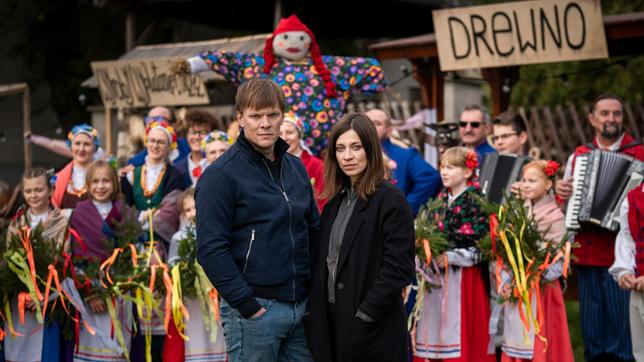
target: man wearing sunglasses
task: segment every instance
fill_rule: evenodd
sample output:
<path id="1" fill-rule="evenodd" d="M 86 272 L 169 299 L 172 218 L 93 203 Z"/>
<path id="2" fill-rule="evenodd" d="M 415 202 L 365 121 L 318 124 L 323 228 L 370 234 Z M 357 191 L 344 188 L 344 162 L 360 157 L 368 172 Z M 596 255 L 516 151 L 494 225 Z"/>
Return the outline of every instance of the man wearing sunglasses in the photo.
<path id="1" fill-rule="evenodd" d="M 148 113 L 146 117 L 144 117 L 145 126 L 153 122 L 167 122 L 172 126 L 174 126 L 174 118 L 171 110 L 165 107 L 153 107 Z M 185 158 L 190 154 L 191 150 L 186 138 L 177 138 L 177 149 L 170 153 L 170 162 L 175 163 Z M 143 165 L 145 163 L 145 159 L 148 150 L 144 149 L 128 160 L 128 164 L 135 167 Z"/>
<path id="2" fill-rule="evenodd" d="M 496 150 L 488 143 L 486 138 L 490 130 L 489 116 L 483 107 L 478 105 L 470 105 L 465 107 L 460 117 L 459 128 L 460 136 L 464 146 L 475 151 L 479 157 L 480 165 L 486 153 L 496 152 Z"/>
<path id="3" fill-rule="evenodd" d="M 528 140 L 528 135 L 525 123 L 522 116 L 511 111 L 506 111 L 495 117 L 492 123 L 492 141 L 497 152 L 514 155 L 525 155 L 526 153 L 525 146 Z"/>

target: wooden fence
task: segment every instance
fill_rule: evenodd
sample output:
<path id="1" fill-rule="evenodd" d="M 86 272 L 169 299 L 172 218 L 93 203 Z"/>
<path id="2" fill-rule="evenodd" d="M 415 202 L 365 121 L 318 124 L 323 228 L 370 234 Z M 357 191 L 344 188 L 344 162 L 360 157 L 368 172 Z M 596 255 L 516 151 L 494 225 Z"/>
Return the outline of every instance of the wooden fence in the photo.
<path id="1" fill-rule="evenodd" d="M 591 142 L 594 136 L 594 132 L 588 120 L 590 105 L 585 105 L 579 108 L 572 105 L 560 105 L 553 107 L 520 107 L 515 109 L 525 118 L 529 136 L 528 145 L 533 157 L 555 160 L 563 164 L 577 146 Z M 405 120 L 422 109 L 420 102 L 386 102 L 372 103 L 350 103 L 347 108 L 347 112 L 363 112 L 374 107 L 386 110 L 394 120 Z M 640 141 L 644 135 L 644 103 L 626 103 L 624 109 L 624 127 L 627 132 Z M 425 137 L 422 126 L 416 129 L 400 132 L 402 136 L 422 150 Z M 400 126 L 402 121 L 394 121 L 394 126 Z"/>
<path id="2" fill-rule="evenodd" d="M 559 105 L 554 107 L 545 107 L 517 108 L 526 121 L 529 135 L 529 148 L 538 149 L 541 158 L 555 160 L 563 164 L 577 146 L 593 142 L 594 132 L 588 120 L 590 105 L 585 105 L 579 108 L 572 105 L 564 106 Z M 644 133 L 644 104 L 638 103 L 626 103 L 624 109 L 624 127 L 626 131 L 638 140 L 642 140 Z"/>
<path id="3" fill-rule="evenodd" d="M 591 142 L 593 138 L 593 130 L 588 120 L 589 104 L 578 108 L 573 105 L 559 105 L 554 107 L 520 107 L 515 109 L 525 118 L 529 136 L 528 144 L 533 157 L 555 160 L 563 164 L 577 146 Z M 401 101 L 383 101 L 385 102 L 351 103 L 347 104 L 347 112 L 364 112 L 373 108 L 379 108 L 389 112 L 394 122 L 394 127 L 402 125 L 405 120 L 422 110 L 422 105 L 419 101 L 415 102 Z M 624 129 L 639 141 L 644 137 L 644 103 L 626 103 L 624 110 Z M 422 151 L 426 140 L 431 143 L 432 139 L 427 139 L 423 127 L 419 126 L 418 128 L 399 132 L 402 138 L 406 139 Z M 232 107 L 222 107 L 215 111 L 218 121 L 217 127 L 225 130 L 232 119 L 233 114 Z"/>

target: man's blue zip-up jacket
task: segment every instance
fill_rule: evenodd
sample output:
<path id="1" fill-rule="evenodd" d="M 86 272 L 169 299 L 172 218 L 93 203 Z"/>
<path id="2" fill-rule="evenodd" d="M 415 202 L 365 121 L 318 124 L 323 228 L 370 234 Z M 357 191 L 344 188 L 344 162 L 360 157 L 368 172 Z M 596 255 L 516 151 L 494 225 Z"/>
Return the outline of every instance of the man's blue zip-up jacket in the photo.
<path id="1" fill-rule="evenodd" d="M 197 212 L 197 260 L 204 269 L 208 277 L 223 298 L 247 319 L 262 308 L 254 297 L 273 299 L 285 302 L 301 301 L 307 297 L 309 284 L 313 271 L 319 240 L 319 216 L 308 175 L 301 161 L 296 157 L 287 153 L 288 145 L 279 137 L 275 145 L 276 161 L 271 161 L 253 148 L 242 132 L 233 146 L 204 171 L 197 184 L 195 197 Z"/>

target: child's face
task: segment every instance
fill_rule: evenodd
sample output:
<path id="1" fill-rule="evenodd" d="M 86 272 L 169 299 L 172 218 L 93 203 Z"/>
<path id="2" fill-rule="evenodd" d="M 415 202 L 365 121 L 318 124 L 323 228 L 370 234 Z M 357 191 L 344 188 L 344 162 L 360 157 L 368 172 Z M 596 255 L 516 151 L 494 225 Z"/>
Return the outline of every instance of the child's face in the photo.
<path id="1" fill-rule="evenodd" d="M 446 162 L 441 162 L 440 172 L 441 178 L 444 186 L 448 188 L 458 188 L 466 184 L 468 178 L 472 176 L 472 172 L 471 170 L 452 165 Z"/>
<path id="2" fill-rule="evenodd" d="M 114 190 L 114 186 L 109 176 L 110 170 L 106 168 L 101 168 L 96 170 L 90 182 L 90 186 L 89 191 L 92 199 L 98 202 L 105 202 L 111 200 Z"/>
<path id="3" fill-rule="evenodd" d="M 37 177 L 23 179 L 22 183 L 23 185 L 23 196 L 27 205 L 32 209 L 39 210 L 45 209 L 48 205 L 51 194 L 51 189 L 45 176 L 41 176 Z"/>
<path id="4" fill-rule="evenodd" d="M 230 145 L 222 141 L 216 140 L 211 142 L 206 145 L 206 159 L 209 164 L 213 162 L 221 156 L 228 149 Z"/>
<path id="5" fill-rule="evenodd" d="M 186 220 L 190 221 L 194 221 L 196 216 L 196 207 L 194 198 L 190 197 L 188 197 L 183 200 L 182 211 L 183 209 L 183 214 Z"/>
<path id="6" fill-rule="evenodd" d="M 533 201 L 537 201 L 547 194 L 547 193 L 552 186 L 552 181 L 547 178 L 541 171 L 533 167 L 525 169 L 522 179 L 521 188 L 521 194 L 524 199 Z"/>

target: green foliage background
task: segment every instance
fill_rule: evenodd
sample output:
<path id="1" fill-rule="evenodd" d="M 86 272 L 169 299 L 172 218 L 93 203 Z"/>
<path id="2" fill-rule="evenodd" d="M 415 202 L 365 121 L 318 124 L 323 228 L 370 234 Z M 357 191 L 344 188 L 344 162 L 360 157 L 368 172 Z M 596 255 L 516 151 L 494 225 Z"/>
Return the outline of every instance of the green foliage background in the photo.
<path id="1" fill-rule="evenodd" d="M 511 105 L 515 107 L 522 106 L 550 106 L 571 103 L 578 105 L 591 102 L 599 93 L 614 93 L 628 101 L 642 103 L 644 98 L 644 55 L 625 57 L 613 57 L 604 60 L 556 63 L 522 66 L 520 70 L 520 78 L 513 88 L 511 96 Z M 644 0 L 601 0 L 603 15 L 610 15 L 644 11 Z M 484 5 L 509 1 L 471 0 L 466 5 Z"/>

